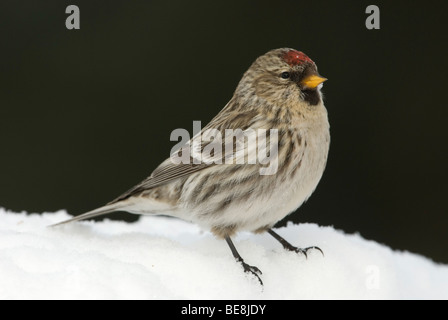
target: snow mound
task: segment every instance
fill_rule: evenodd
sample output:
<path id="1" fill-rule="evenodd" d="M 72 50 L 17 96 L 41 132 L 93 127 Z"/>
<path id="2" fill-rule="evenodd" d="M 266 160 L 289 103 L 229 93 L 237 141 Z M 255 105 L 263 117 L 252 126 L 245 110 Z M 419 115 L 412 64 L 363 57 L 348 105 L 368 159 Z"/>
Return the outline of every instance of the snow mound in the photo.
<path id="1" fill-rule="evenodd" d="M 289 225 L 276 231 L 293 244 L 303 247 L 317 245 L 324 251 L 325 257 L 317 250 L 308 253 L 308 258 L 291 252 L 284 251 L 279 243 L 268 234 L 258 235 L 243 233 L 234 239 L 235 245 L 246 262 L 262 270 L 263 289 L 253 276 L 244 273 L 241 266 L 235 262 L 225 241 L 215 239 L 210 233 L 201 231 L 197 226 L 179 220 L 163 217 L 142 217 L 136 224 L 106 220 L 99 222 L 86 221 L 53 228 L 46 226 L 70 218 L 66 212 L 38 214 L 13 213 L 0 209 L 0 299 L 448 299 L 448 266 L 439 265 L 421 256 L 405 252 L 398 252 L 372 241 L 365 240 L 359 235 L 348 235 L 331 227 L 323 227 L 313 224 Z"/>

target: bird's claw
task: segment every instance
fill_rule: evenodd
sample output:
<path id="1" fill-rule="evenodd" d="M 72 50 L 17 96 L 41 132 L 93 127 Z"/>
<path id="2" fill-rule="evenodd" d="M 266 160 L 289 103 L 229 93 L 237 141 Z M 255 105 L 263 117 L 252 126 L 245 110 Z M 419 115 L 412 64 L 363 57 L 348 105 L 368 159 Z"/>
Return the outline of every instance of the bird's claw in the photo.
<path id="1" fill-rule="evenodd" d="M 244 271 L 244 272 L 252 274 L 256 277 L 261 285 L 262 287 L 263 285 L 263 283 L 259 275 L 263 274 L 262 273 L 260 269 L 259 269 L 255 266 L 251 266 L 246 263 L 245 262 L 241 260 L 242 261 L 238 261 L 242 264 Z"/>
<path id="2" fill-rule="evenodd" d="M 297 253 L 304 254 L 306 259 L 308 257 L 307 252 L 310 250 L 319 250 L 323 257 L 324 255 L 324 254 L 322 250 L 319 247 L 315 246 L 311 246 L 306 248 L 301 248 L 293 247 L 292 246 L 291 251 L 293 251 Z"/>

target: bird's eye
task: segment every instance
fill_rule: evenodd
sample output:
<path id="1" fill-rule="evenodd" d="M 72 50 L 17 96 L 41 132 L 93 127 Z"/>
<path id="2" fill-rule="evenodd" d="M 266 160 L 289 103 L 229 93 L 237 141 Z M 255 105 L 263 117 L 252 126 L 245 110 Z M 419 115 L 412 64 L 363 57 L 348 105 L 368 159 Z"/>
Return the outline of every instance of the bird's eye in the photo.
<path id="1" fill-rule="evenodd" d="M 284 79 L 289 79 L 290 77 L 290 73 L 288 72 L 282 72 L 281 74 L 281 78 Z"/>

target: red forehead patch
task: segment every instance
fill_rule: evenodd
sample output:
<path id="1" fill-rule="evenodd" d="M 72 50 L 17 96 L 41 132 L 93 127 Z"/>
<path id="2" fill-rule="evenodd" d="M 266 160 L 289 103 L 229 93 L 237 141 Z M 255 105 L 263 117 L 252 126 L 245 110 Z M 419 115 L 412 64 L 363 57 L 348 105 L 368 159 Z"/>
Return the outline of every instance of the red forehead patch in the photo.
<path id="1" fill-rule="evenodd" d="M 306 62 L 313 63 L 314 63 L 307 55 L 302 52 L 295 50 L 290 50 L 284 54 L 283 58 L 289 65 L 293 66 L 302 64 Z"/>

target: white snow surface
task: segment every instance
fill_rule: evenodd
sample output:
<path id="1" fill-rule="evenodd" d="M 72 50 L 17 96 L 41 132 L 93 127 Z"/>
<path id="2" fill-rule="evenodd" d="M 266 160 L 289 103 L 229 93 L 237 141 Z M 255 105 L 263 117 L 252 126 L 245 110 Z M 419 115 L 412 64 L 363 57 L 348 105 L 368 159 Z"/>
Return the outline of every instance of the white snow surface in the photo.
<path id="1" fill-rule="evenodd" d="M 64 211 L 40 214 L 12 213 L 0 208 L 0 299 L 283 299 L 448 299 L 448 266 L 437 264 L 426 258 L 412 253 L 395 251 L 384 245 L 364 239 L 359 234 L 346 234 L 331 227 L 322 227 L 315 224 L 290 225 L 275 230 L 291 243 L 303 247 L 318 245 L 324 252 L 324 256 L 317 250 L 308 253 L 308 257 L 284 250 L 278 242 L 268 234 L 258 235 L 243 233 L 234 238 L 235 246 L 247 263 L 258 267 L 262 272 L 263 288 L 252 275 L 245 274 L 242 268 L 234 259 L 225 241 L 216 239 L 211 233 L 202 231 L 195 225 L 172 218 L 145 216 L 135 223 L 129 223 L 106 220 L 99 222 L 86 221 L 50 228 L 46 226 L 71 217 Z"/>

